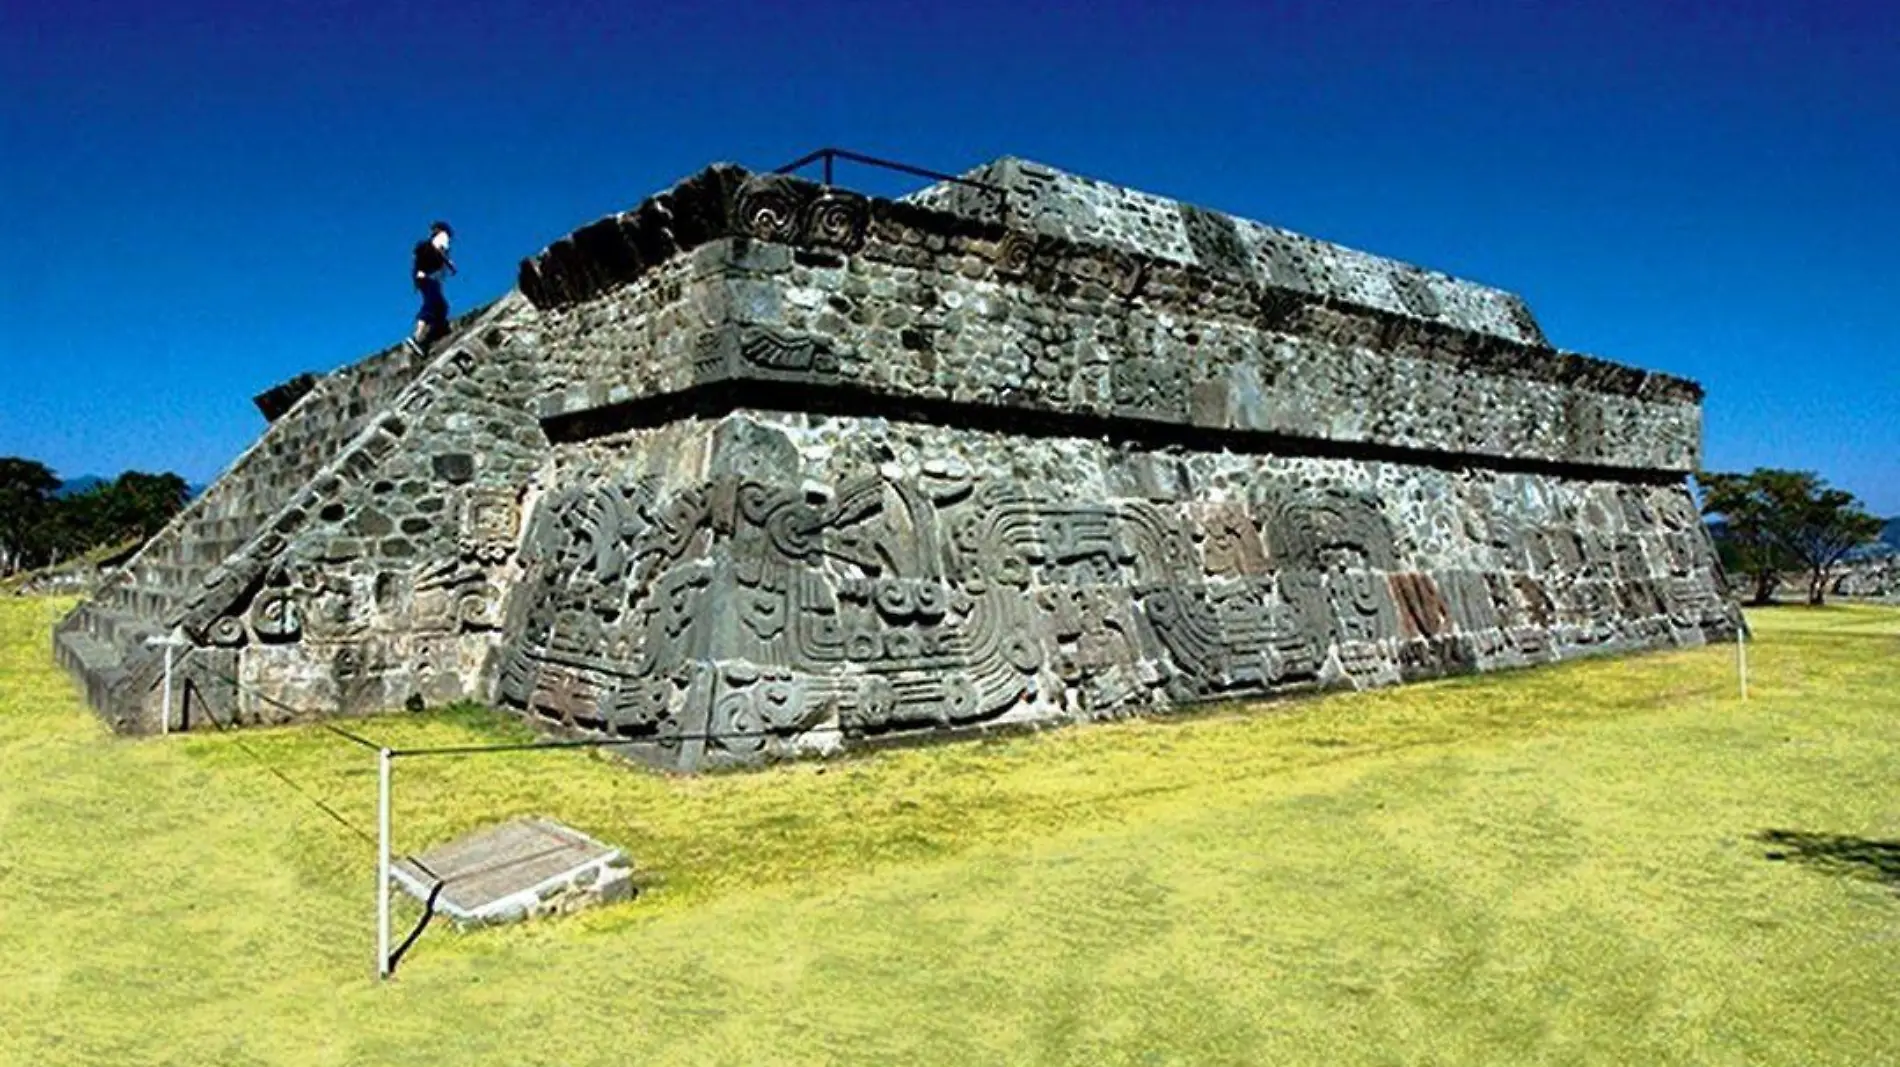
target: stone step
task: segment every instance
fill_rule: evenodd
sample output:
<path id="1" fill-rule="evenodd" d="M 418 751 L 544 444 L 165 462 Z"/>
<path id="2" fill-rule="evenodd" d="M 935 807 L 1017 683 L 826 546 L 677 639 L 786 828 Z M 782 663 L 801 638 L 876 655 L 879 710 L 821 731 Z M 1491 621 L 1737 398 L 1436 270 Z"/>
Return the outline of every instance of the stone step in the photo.
<path id="1" fill-rule="evenodd" d="M 67 662 L 69 668 L 91 675 L 115 671 L 122 666 L 124 658 L 118 646 L 79 630 L 61 632 L 56 638 L 56 644 L 63 660 Z"/>
<path id="2" fill-rule="evenodd" d="M 164 627 L 161 620 L 113 606 L 107 606 L 95 601 L 82 606 L 75 616 L 89 636 L 104 643 L 124 647 L 140 646 L 146 638 L 163 632 Z"/>
<path id="3" fill-rule="evenodd" d="M 55 633 L 54 648 L 56 660 L 84 686 L 89 704 L 96 708 L 106 707 L 111 694 L 126 675 L 125 657 L 120 647 L 110 642 L 99 639 L 80 627 L 63 627 Z"/>
<path id="4" fill-rule="evenodd" d="M 140 721 L 143 698 L 140 689 L 153 683 L 163 650 L 146 645 L 146 638 L 163 631 L 154 621 L 98 607 L 95 602 L 80 606 L 54 633 L 55 660 L 83 685 L 89 704 L 103 713 L 115 730 L 136 732 L 143 728 Z"/>

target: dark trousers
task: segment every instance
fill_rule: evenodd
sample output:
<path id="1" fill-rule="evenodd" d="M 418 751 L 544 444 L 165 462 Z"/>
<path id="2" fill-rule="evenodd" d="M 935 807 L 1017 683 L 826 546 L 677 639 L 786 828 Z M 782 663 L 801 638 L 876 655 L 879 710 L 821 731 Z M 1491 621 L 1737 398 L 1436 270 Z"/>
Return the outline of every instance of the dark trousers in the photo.
<path id="1" fill-rule="evenodd" d="M 416 320 L 428 328 L 423 340 L 432 341 L 448 333 L 449 311 L 440 280 L 433 277 L 426 277 L 417 281 L 416 286 L 422 297 L 422 303 Z"/>

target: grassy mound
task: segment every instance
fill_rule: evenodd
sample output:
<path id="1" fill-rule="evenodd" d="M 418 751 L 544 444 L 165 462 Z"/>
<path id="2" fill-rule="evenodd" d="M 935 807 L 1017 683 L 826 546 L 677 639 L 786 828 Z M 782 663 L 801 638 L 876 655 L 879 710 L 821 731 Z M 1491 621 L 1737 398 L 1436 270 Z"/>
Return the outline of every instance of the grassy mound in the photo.
<path id="1" fill-rule="evenodd" d="M 633 772 L 583 752 L 399 762 L 396 792 L 399 852 L 519 813 L 546 813 L 626 848 L 654 882 L 637 901 L 569 919 L 464 935 L 434 928 L 387 986 L 372 980 L 373 849 L 271 772 L 270 766 L 360 830 L 374 827 L 374 758 L 316 728 L 137 740 L 107 736 L 48 658 L 48 629 L 66 602 L 0 600 L 0 1061 L 21 1064 L 866 1063 L 1891 1063 L 1900 1012 L 1900 611 L 1850 607 L 1757 613 L 1750 702 L 1737 700 L 1733 648 L 1712 648 L 1287 702 L 1239 713 L 1123 723 L 690 780 Z M 518 738 L 512 721 L 468 710 L 364 721 L 361 730 L 396 747 Z"/>

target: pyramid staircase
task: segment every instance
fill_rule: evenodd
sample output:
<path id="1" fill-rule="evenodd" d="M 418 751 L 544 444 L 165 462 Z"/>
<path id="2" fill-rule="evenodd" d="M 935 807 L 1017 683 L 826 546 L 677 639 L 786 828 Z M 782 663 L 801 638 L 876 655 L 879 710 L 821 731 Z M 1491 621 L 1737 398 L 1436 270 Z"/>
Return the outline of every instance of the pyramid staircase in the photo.
<path id="1" fill-rule="evenodd" d="M 164 655 L 160 643 L 176 636 L 185 650 L 174 658 L 173 728 L 187 728 L 209 717 L 222 722 L 267 721 L 322 708 L 267 708 L 241 700 L 236 647 L 251 638 L 228 613 L 235 603 L 255 595 L 266 574 L 283 560 L 289 537 L 311 516 L 312 487 L 372 467 L 403 429 L 403 414 L 431 405 L 442 378 L 451 376 L 483 348 L 478 335 L 521 311 L 519 298 L 498 302 L 458 318 L 428 357 L 400 344 L 326 375 L 291 382 L 260 397 L 258 406 L 274 417 L 261 437 L 55 629 L 55 658 L 82 682 L 89 702 L 121 732 L 147 732 L 158 728 Z M 289 392 L 294 399 L 274 413 L 266 400 Z"/>

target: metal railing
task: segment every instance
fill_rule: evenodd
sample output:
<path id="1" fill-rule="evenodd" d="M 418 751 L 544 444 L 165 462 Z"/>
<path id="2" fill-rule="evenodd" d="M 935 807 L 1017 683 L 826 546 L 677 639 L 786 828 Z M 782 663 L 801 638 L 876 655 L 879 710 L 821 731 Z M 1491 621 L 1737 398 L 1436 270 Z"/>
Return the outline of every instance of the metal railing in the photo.
<path id="1" fill-rule="evenodd" d="M 828 186 L 834 185 L 836 162 L 840 160 L 976 189 L 996 196 L 999 212 L 1006 213 L 1008 205 L 1008 189 L 994 183 L 933 170 L 835 147 L 823 147 L 773 171 L 778 174 L 793 174 L 814 164 L 822 162 L 822 182 Z"/>

